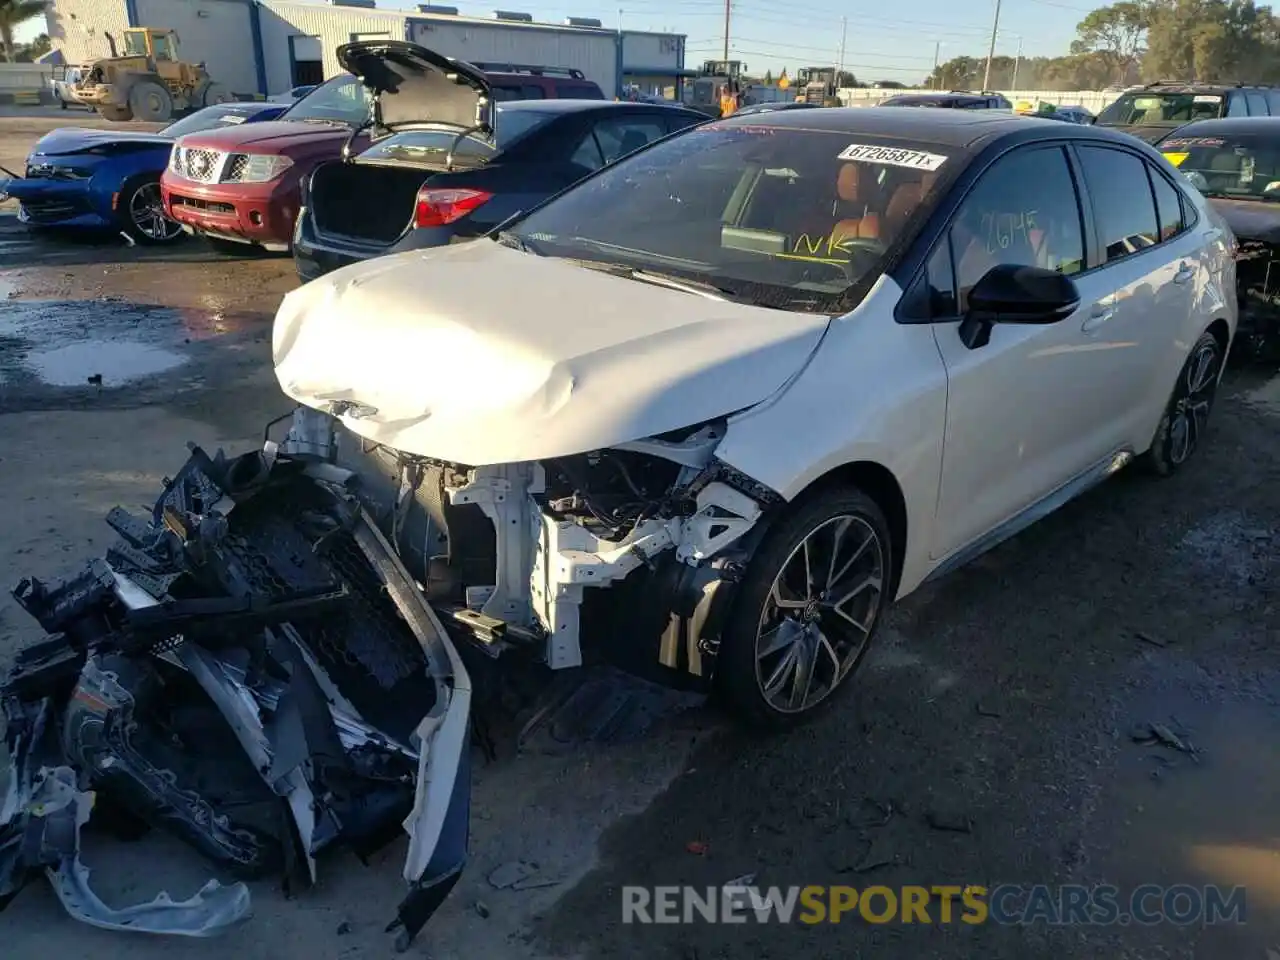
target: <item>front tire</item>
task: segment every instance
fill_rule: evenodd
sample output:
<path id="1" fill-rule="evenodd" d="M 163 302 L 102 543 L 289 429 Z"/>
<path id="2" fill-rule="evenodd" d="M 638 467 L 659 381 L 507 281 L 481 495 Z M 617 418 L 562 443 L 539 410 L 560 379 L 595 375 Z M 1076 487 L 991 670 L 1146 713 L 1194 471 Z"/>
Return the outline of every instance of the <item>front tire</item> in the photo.
<path id="1" fill-rule="evenodd" d="M 1225 356 L 1225 348 L 1212 333 L 1205 332 L 1194 345 L 1178 376 L 1168 405 L 1157 428 L 1151 447 L 1141 460 L 1149 471 L 1159 476 L 1169 476 L 1181 468 L 1198 450 L 1205 434 Z"/>
<path id="2" fill-rule="evenodd" d="M 882 614 L 891 598 L 893 548 L 888 525 L 878 504 L 859 489 L 838 488 L 814 494 L 770 530 L 748 566 L 720 645 L 717 671 L 720 687 L 733 712 L 751 727 L 783 730 L 810 718 L 848 684 L 870 648 Z"/>
<path id="3" fill-rule="evenodd" d="M 129 103 L 132 114 L 137 119 L 149 122 L 164 122 L 172 118 L 173 112 L 172 96 L 166 88 L 152 81 L 139 81 L 129 92 Z"/>
<path id="4" fill-rule="evenodd" d="M 181 225 L 168 217 L 164 208 L 159 179 L 152 178 L 130 183 L 122 193 L 120 204 L 123 229 L 137 242 L 144 245 L 161 245 L 173 243 L 183 238 L 184 232 Z"/>

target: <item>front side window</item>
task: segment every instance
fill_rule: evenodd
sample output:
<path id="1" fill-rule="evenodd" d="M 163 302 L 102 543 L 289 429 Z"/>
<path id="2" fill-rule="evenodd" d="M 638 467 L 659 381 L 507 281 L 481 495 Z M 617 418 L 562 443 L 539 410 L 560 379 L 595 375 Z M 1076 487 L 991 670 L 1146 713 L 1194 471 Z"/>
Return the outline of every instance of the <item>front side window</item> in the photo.
<path id="1" fill-rule="evenodd" d="M 1079 153 L 1085 179 L 1094 207 L 1108 263 L 1136 254 L 1158 242 L 1159 231 L 1157 214 L 1147 174 L 1145 161 L 1124 151 L 1090 146 L 1080 146 Z"/>
<path id="2" fill-rule="evenodd" d="M 1235 91 L 1228 94 L 1227 107 L 1225 115 L 1229 117 L 1244 117 L 1249 115 L 1248 107 L 1246 101 L 1245 95 L 1241 92 Z"/>
<path id="3" fill-rule="evenodd" d="M 883 271 L 887 253 L 921 219 L 913 215 L 933 198 L 937 179 L 950 161 L 950 149 L 932 144 L 838 132 L 729 123 L 710 122 L 620 161 L 530 215 L 510 232 L 534 253 L 590 261 L 625 271 L 659 272 L 710 285 L 743 302 L 791 310 L 832 313 L 850 310 Z M 656 126 L 661 121 L 646 119 L 625 127 Z"/>
<path id="4" fill-rule="evenodd" d="M 959 312 L 966 311 L 969 291 L 992 267 L 1004 264 L 1035 266 L 1073 275 L 1083 269 L 1085 259 L 1082 223 L 1074 181 L 1065 154 L 1060 147 L 1019 150 L 1000 159 L 988 169 L 957 211 L 950 232 L 959 297 Z"/>
<path id="5" fill-rule="evenodd" d="M 367 89 L 353 76 L 346 74 L 332 79 L 321 85 L 295 103 L 279 119 L 293 121 L 338 123 L 356 125 L 364 123 L 369 117 L 370 99 Z"/>
<path id="6" fill-rule="evenodd" d="M 1251 90 L 1246 92 L 1246 99 L 1249 115 L 1254 116 L 1270 116 L 1269 107 L 1265 95 L 1260 91 Z"/>
<path id="7" fill-rule="evenodd" d="M 1205 196 L 1274 202 L 1280 199 L 1280 137 L 1275 135 L 1249 134 L 1245 135 L 1217 135 L 1173 137 L 1162 140 L 1158 146 L 1168 160 Z"/>
<path id="8" fill-rule="evenodd" d="M 1167 93 L 1144 92 L 1124 94 L 1102 112 L 1096 122 L 1101 125 L 1140 126 L 1173 123 L 1185 123 L 1196 120 L 1217 118 L 1222 114 L 1224 96 L 1215 94 Z"/>
<path id="9" fill-rule="evenodd" d="M 137 32 L 126 32 L 124 38 L 124 54 L 128 56 L 147 56 L 148 52 L 145 34 Z"/>

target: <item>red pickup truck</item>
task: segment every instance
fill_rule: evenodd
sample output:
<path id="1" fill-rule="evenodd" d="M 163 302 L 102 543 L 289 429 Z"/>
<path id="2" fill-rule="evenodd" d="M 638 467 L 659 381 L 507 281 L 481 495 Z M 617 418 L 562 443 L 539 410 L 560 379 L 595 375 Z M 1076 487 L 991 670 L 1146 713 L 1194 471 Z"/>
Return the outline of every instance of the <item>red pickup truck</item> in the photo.
<path id="1" fill-rule="evenodd" d="M 288 251 L 301 201 L 301 183 L 320 162 L 340 157 L 348 139 L 355 153 L 368 145 L 369 98 L 366 87 L 349 73 L 330 79 L 293 105 L 278 120 L 225 128 L 181 138 L 175 145 L 160 184 L 168 216 L 220 246 L 256 245 L 272 251 Z M 473 65 L 490 76 L 494 100 L 559 98 L 605 99 L 599 87 L 576 69 L 485 63 Z"/>

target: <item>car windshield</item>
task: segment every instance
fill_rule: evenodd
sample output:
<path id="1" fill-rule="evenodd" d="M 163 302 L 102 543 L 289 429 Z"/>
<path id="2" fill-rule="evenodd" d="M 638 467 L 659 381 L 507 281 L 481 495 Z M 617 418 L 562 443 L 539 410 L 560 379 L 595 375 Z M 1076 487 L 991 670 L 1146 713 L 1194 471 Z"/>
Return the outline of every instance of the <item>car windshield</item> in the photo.
<path id="1" fill-rule="evenodd" d="M 1096 122 L 1102 125 L 1143 125 L 1173 123 L 1185 123 L 1197 120 L 1218 118 L 1222 113 L 1224 97 L 1219 94 L 1165 93 L 1140 92 L 1125 94 L 1101 112 Z"/>
<path id="2" fill-rule="evenodd" d="M 188 134 L 197 133 L 223 126 L 245 123 L 249 115 L 243 107 L 216 105 L 204 108 L 163 128 L 158 132 L 160 136 L 175 138 Z"/>
<path id="3" fill-rule="evenodd" d="M 950 154 L 938 145 L 838 132 L 766 126 L 763 120 L 756 125 L 715 121 L 659 143 L 602 171 L 535 212 L 499 238 L 532 253 L 579 260 L 643 280 L 647 274 L 662 274 L 711 288 L 736 300 L 779 309 L 828 313 L 846 312 L 882 273 L 886 251 L 903 238 Z"/>
<path id="4" fill-rule="evenodd" d="M 1180 136 L 1163 139 L 1158 146 L 1168 160 L 1204 195 L 1214 197 L 1280 201 L 1280 136 L 1244 135 L 1224 136 Z"/>
<path id="5" fill-rule="evenodd" d="M 343 75 L 327 81 L 293 104 L 279 119 L 291 121 L 340 123 L 350 125 L 360 125 L 368 119 L 370 99 L 367 89 L 352 75 Z"/>

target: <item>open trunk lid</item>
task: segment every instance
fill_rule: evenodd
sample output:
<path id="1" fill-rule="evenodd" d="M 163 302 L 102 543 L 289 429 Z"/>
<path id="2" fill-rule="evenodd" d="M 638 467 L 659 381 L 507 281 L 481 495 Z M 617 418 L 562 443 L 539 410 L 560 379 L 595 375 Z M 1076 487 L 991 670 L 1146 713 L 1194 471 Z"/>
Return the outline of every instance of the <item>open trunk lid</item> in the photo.
<path id="1" fill-rule="evenodd" d="M 367 40 L 341 45 L 336 55 L 343 68 L 357 77 L 369 89 L 377 104 L 376 124 L 393 130 L 406 124 L 437 123 L 488 132 L 491 128 L 491 85 L 485 74 L 466 62 L 446 57 L 413 43 L 388 40 Z"/>

